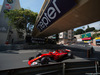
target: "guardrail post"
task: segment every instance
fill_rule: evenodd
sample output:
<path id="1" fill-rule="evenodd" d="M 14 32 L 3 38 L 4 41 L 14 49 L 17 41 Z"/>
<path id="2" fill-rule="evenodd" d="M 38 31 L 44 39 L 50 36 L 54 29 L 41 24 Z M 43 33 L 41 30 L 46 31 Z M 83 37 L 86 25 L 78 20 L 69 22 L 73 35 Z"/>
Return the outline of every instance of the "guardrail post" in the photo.
<path id="1" fill-rule="evenodd" d="M 95 61 L 95 65 L 96 75 L 98 73 L 98 69 L 99 63 L 98 61 Z"/>
<path id="2" fill-rule="evenodd" d="M 91 53 L 92 55 L 94 53 L 93 49 L 94 50 L 93 46 L 91 49 Z"/>
<path id="3" fill-rule="evenodd" d="M 65 75 L 65 63 L 63 63 L 63 75 Z"/>
<path id="4" fill-rule="evenodd" d="M 8 71 L 8 75 L 14 75 L 14 70 L 10 70 L 12 71 Z"/>

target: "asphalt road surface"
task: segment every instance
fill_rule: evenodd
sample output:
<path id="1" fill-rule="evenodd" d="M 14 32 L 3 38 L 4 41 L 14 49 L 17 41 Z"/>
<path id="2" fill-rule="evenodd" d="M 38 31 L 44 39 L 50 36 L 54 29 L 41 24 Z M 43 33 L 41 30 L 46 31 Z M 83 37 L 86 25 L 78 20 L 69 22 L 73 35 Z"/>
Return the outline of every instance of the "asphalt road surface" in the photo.
<path id="1" fill-rule="evenodd" d="M 12 69 L 16 68 L 29 67 L 28 63 L 27 65 L 28 58 L 32 56 L 36 56 L 37 54 L 41 52 L 42 53 L 46 53 L 50 51 L 51 50 L 39 50 L 33 49 L 35 50 L 12 50 L 0 51 L 0 70 Z M 72 59 L 67 59 L 62 62 L 73 62 L 81 61 L 85 61 L 89 60 L 85 57 L 83 57 L 77 56 L 78 53 L 77 52 L 73 52 L 73 53 L 77 55 L 74 56 L 76 58 Z M 90 59 L 96 59 L 94 58 L 99 57 L 100 59 L 100 56 L 97 55 L 100 55 L 100 47 L 94 47 L 95 49 L 95 53 L 98 53 L 93 56 L 96 56 Z M 81 51 L 80 55 L 83 54 Z"/>

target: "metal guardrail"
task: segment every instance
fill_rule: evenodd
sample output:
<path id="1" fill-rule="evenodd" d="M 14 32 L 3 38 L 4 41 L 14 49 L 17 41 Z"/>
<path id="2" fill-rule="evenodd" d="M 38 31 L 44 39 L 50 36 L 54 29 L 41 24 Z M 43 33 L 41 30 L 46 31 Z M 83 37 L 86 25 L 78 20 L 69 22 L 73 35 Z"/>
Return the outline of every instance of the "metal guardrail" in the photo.
<path id="1" fill-rule="evenodd" d="M 0 75 L 36 75 L 37 74 L 42 75 L 46 74 L 44 75 L 84 75 L 92 73 L 96 73 L 94 74 L 97 75 L 100 71 L 99 70 L 100 68 L 99 61 L 85 61 L 83 62 L 66 62 L 54 64 L 45 65 L 37 66 L 23 68 L 13 69 L 8 70 L 4 70 L 0 71 Z"/>
<path id="2" fill-rule="evenodd" d="M 67 48 L 73 51 L 82 52 L 86 53 L 85 57 L 90 58 L 94 52 L 94 48 L 92 46 L 88 45 L 82 45 L 77 44 L 73 45 L 67 46 Z"/>

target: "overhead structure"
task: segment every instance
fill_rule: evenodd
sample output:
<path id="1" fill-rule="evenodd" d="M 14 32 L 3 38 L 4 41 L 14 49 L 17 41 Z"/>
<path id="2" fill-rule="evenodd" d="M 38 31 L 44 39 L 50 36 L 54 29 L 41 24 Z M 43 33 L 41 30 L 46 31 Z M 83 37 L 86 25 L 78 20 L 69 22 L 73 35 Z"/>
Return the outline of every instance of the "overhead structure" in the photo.
<path id="1" fill-rule="evenodd" d="M 100 0 L 45 0 L 45 1 L 37 18 L 34 29 L 33 30 L 33 34 L 32 32 L 33 37 L 43 37 L 58 33 L 64 31 L 78 27 L 91 23 L 98 21 L 100 21 Z"/>

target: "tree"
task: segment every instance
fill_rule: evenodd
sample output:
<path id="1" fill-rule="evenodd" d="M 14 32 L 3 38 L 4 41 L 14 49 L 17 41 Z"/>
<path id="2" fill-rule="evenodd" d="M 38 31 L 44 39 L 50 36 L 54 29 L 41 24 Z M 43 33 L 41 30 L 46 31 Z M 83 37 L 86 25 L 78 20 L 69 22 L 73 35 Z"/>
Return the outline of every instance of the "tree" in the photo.
<path id="1" fill-rule="evenodd" d="M 7 11 L 5 11 L 5 17 L 8 17 L 9 19 L 9 25 L 10 25 L 15 28 L 19 31 L 20 30 L 25 30 L 26 29 L 27 31 L 27 25 L 29 22 L 32 26 L 35 22 L 36 18 L 38 14 L 37 13 L 30 10 L 21 8 L 22 9 L 18 9 Z"/>
<path id="2" fill-rule="evenodd" d="M 100 30 L 93 30 L 94 32 L 98 32 Z"/>
<path id="3" fill-rule="evenodd" d="M 92 37 L 93 39 L 97 37 L 100 37 L 100 33 L 95 33 L 97 34 L 93 34 Z"/>
<path id="4" fill-rule="evenodd" d="M 96 29 L 94 27 L 90 27 L 92 28 L 88 27 L 86 30 L 86 32 L 94 31 Z"/>
<path id="5" fill-rule="evenodd" d="M 75 31 L 74 32 L 75 35 L 82 34 L 84 33 L 84 30 L 83 29 L 79 29 Z"/>
<path id="6" fill-rule="evenodd" d="M 88 30 L 90 28 L 88 24 L 87 27 Z"/>
<path id="7" fill-rule="evenodd" d="M 85 29 L 84 25 L 83 28 L 82 26 L 83 30 Z"/>

